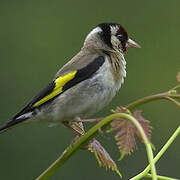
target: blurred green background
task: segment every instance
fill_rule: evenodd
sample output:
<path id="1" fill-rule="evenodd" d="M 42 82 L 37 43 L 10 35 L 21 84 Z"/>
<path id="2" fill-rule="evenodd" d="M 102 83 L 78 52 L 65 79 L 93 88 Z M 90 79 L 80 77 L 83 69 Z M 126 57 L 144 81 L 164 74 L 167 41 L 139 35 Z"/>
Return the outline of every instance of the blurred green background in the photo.
<path id="1" fill-rule="evenodd" d="M 51 80 L 58 69 L 79 51 L 87 34 L 98 24 L 102 22 L 117 22 L 123 25 L 127 30 L 130 37 L 138 42 L 142 47 L 142 49 L 129 49 L 126 55 L 127 67 L 128 74 L 124 84 L 120 92 L 114 99 L 112 103 L 96 116 L 104 116 L 110 114 L 110 109 L 114 108 L 118 105 L 125 105 L 141 97 L 164 91 L 176 85 L 175 75 L 180 69 L 180 9 L 180 0 L 170 0 L 159 1 L 155 0 L 147 1 L 142 0 L 136 1 L 110 1 L 106 0 L 102 1 L 93 0 L 89 1 L 41 0 L 33 0 L 29 1 L 19 0 L 0 0 L 0 70 L 1 84 L 0 93 L 1 97 L 0 106 L 0 124 L 4 123 L 8 120 L 18 111 L 41 89 Z M 53 162 L 71 141 L 74 136 L 72 132 L 62 126 L 51 128 L 45 123 L 33 123 L 26 126 L 20 126 L 6 133 L 0 135 L 0 179 L 7 180 L 30 180 L 34 179 Z M 143 110 L 143 115 L 150 121 L 153 127 L 152 136 L 152 141 L 156 148 L 155 154 L 172 134 L 179 124 L 180 112 L 178 108 L 174 105 L 164 101 L 157 101 L 138 108 Z M 98 166 L 93 155 L 86 151 L 81 151 L 72 157 L 52 178 L 52 180 L 67 179 L 89 180 L 91 179 L 116 180 L 120 178 L 110 171 L 106 171 Z M 172 145 L 158 163 L 157 168 L 158 174 L 180 178 L 180 147 L 179 138 Z M 121 162 L 117 162 L 119 168 L 123 175 L 123 179 L 126 180 L 138 173 L 147 165 L 147 159 L 144 145 L 138 142 L 138 149 L 130 156 L 125 157 Z M 113 159 L 119 159 L 119 154 L 114 141 L 106 139 L 99 138 L 103 144 L 112 155 Z"/>

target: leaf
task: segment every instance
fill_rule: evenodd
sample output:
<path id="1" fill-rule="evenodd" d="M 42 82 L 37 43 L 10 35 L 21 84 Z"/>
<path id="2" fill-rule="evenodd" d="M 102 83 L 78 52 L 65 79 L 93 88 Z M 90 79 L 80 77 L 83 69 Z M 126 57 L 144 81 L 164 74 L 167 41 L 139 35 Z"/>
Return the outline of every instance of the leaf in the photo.
<path id="1" fill-rule="evenodd" d="M 122 178 L 122 176 L 118 169 L 116 164 L 110 156 L 109 154 L 100 143 L 100 142 L 95 139 L 93 139 L 88 145 L 88 150 L 89 150 L 94 153 L 95 156 L 97 160 L 100 167 L 104 167 L 104 168 L 108 169 L 108 168 L 113 170 L 114 171 Z"/>
<path id="2" fill-rule="evenodd" d="M 177 82 L 180 83 L 180 72 L 178 72 L 176 78 Z"/>
<path id="3" fill-rule="evenodd" d="M 109 154 L 100 143 L 100 142 L 95 139 L 94 139 L 91 141 L 86 145 L 81 148 L 86 149 L 87 149 L 92 152 L 93 152 L 97 160 L 100 167 L 104 167 L 106 169 L 111 169 L 117 173 L 121 178 L 122 176 L 118 169 L 116 164 L 110 156 Z M 84 135 L 85 134 L 84 127 L 82 122 L 76 122 L 71 125 L 72 129 L 78 133 L 78 135 L 74 138 L 73 142 L 76 142 L 79 138 L 79 137 Z"/>
<path id="4" fill-rule="evenodd" d="M 118 147 L 121 153 L 121 156 L 119 160 L 121 160 L 125 155 L 130 154 L 131 154 L 136 147 L 135 134 L 136 134 L 138 138 L 142 141 L 142 139 L 139 132 L 135 126 L 129 121 L 125 119 L 121 118 L 116 118 L 111 124 L 111 131 L 116 131 L 115 139 L 116 139 Z M 149 140 L 150 138 L 151 132 L 150 128 L 151 129 L 147 121 L 142 117 L 141 112 L 142 111 L 136 110 L 132 115 L 141 125 L 148 138 Z M 118 107 L 115 111 L 115 113 L 126 113 L 130 114 L 130 111 L 127 109 L 123 107 Z"/>
<path id="5" fill-rule="evenodd" d="M 130 122 L 127 120 L 120 118 L 116 118 L 111 124 L 111 126 L 113 130 L 117 130 L 117 132 L 115 136 L 115 138 L 117 142 L 118 147 L 121 153 L 121 154 L 126 155 L 124 154 L 129 154 L 135 149 L 136 145 L 135 138 L 134 139 L 135 133 L 135 129 L 131 122 Z"/>
<path id="6" fill-rule="evenodd" d="M 141 125 L 149 141 L 151 137 L 151 126 L 150 126 L 148 121 L 144 119 L 142 115 L 141 114 L 142 111 L 138 110 L 136 110 L 133 114 L 134 118 L 138 120 L 138 121 Z M 136 128 L 136 134 L 141 141 L 143 141 L 141 136 L 138 130 Z"/>

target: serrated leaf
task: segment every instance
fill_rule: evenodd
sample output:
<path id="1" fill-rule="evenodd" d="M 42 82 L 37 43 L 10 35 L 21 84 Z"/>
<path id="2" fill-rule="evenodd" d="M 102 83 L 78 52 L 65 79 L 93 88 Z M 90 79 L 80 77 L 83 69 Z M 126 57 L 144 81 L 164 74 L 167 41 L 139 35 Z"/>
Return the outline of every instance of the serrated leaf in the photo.
<path id="1" fill-rule="evenodd" d="M 133 123 L 125 119 L 121 118 L 116 118 L 111 124 L 111 131 L 116 131 L 115 139 L 116 139 L 118 147 L 121 153 L 121 157 L 118 159 L 120 160 L 126 155 L 131 153 L 136 147 L 135 134 L 136 134 L 138 138 L 142 141 L 142 140 L 141 136 L 139 132 L 136 128 Z M 151 129 L 147 121 L 142 117 L 141 112 L 142 111 L 136 110 L 132 115 L 141 125 L 148 138 L 149 139 L 150 139 L 151 131 Z M 115 111 L 115 113 L 126 113 L 131 114 L 130 111 L 125 108 L 121 107 L 118 107 Z"/>
<path id="2" fill-rule="evenodd" d="M 115 138 L 117 142 L 117 144 L 122 156 L 121 157 L 120 159 L 122 159 L 123 156 L 124 158 L 124 155 L 129 154 L 133 151 L 136 146 L 135 137 L 135 129 L 131 122 L 130 122 L 126 120 L 121 118 L 116 118 L 111 124 L 112 129 L 117 130 L 117 132 L 115 136 Z"/>
<path id="3" fill-rule="evenodd" d="M 151 136 L 151 128 L 147 120 L 145 120 L 141 114 L 142 111 L 138 110 L 136 110 L 133 114 L 134 118 L 136 118 L 141 125 L 148 139 L 150 140 Z M 136 132 L 135 132 L 138 137 L 141 141 L 143 141 L 141 136 L 138 130 L 136 128 Z"/>
<path id="4" fill-rule="evenodd" d="M 97 160 L 100 167 L 104 167 L 105 169 L 109 169 L 108 168 L 114 171 L 121 177 L 122 177 L 122 176 L 118 169 L 116 164 L 110 156 L 109 154 L 100 143 L 100 142 L 95 139 L 89 143 L 88 146 L 88 150 L 89 150 L 94 153 L 95 156 Z"/>
<path id="5" fill-rule="evenodd" d="M 104 167 L 106 169 L 111 169 L 111 170 L 116 172 L 121 178 L 122 176 L 118 169 L 116 164 L 113 160 L 109 154 L 100 143 L 100 142 L 95 139 L 91 140 L 86 146 L 82 147 L 83 149 L 87 149 L 92 152 L 93 152 L 100 167 Z M 78 132 L 78 134 L 73 141 L 74 142 L 78 140 L 81 135 L 82 137 L 85 133 L 84 129 L 83 124 L 82 122 L 76 122 L 71 125 L 71 127 L 77 134 Z"/>

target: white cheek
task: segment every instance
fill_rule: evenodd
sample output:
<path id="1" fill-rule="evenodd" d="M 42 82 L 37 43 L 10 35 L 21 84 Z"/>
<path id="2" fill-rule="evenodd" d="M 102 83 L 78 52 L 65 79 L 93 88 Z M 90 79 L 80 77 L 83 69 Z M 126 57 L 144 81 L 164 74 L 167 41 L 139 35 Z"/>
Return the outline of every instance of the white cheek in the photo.
<path id="1" fill-rule="evenodd" d="M 111 34 L 116 34 L 119 28 L 118 26 L 112 26 L 111 29 Z"/>
<path id="2" fill-rule="evenodd" d="M 120 41 L 115 37 L 117 36 L 111 36 L 111 45 L 112 43 L 113 47 L 118 48 L 120 44 Z"/>

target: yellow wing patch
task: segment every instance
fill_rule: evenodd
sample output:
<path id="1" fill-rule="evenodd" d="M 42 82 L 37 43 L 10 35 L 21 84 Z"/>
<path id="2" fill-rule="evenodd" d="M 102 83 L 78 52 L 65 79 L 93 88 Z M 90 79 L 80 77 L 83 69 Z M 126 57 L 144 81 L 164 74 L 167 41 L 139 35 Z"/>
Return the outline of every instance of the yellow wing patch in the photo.
<path id="1" fill-rule="evenodd" d="M 60 77 L 55 80 L 55 86 L 52 92 L 37 102 L 32 106 L 35 107 L 36 107 L 42 104 L 51 99 L 62 92 L 62 89 L 65 84 L 74 78 L 76 73 L 78 72 L 76 71 L 72 71 L 74 72 L 71 72 L 65 75 Z"/>

